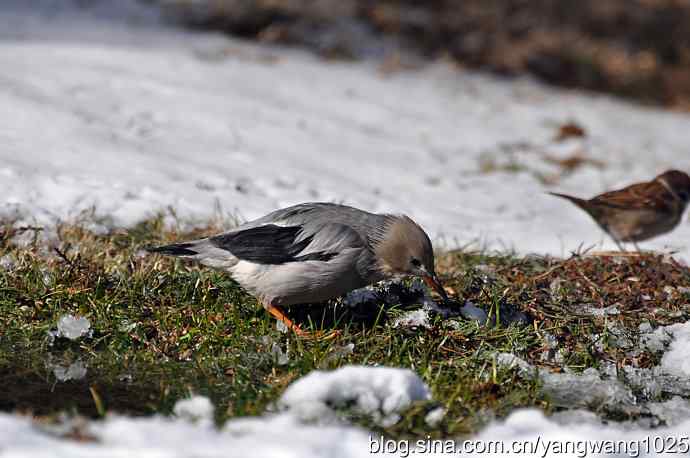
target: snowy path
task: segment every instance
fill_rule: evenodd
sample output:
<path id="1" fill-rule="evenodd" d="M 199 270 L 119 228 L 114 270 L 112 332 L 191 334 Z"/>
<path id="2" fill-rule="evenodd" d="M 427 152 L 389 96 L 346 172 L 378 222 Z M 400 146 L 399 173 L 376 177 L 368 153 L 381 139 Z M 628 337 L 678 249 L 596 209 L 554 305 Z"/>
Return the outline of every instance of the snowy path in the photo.
<path id="1" fill-rule="evenodd" d="M 585 214 L 544 193 L 547 188 L 537 176 L 547 176 L 562 170 L 548 161 L 583 153 L 604 163 L 602 168 L 586 164 L 550 188 L 585 195 L 651 176 L 669 167 L 690 169 L 687 135 L 690 116 L 643 109 L 601 97 L 547 89 L 527 81 L 504 81 L 458 71 L 445 64 L 385 76 L 373 64 L 328 63 L 295 51 L 262 48 L 211 34 L 189 34 L 160 27 L 140 27 L 141 18 L 124 23 L 60 13 L 44 17 L 25 6 L 14 13 L 0 16 L 0 141 L 0 213 L 19 211 L 41 221 L 66 218 L 92 205 L 119 224 L 131 224 L 171 204 L 182 216 L 203 217 L 212 214 L 216 200 L 225 210 L 249 219 L 280 206 L 308 200 L 341 201 L 375 211 L 408 212 L 448 247 L 474 243 L 563 256 L 583 242 L 611 245 Z M 690 224 L 684 222 L 681 229 L 644 246 L 679 249 L 687 257 Z M 587 137 L 559 143 L 552 141 L 559 125 L 572 119 L 586 128 Z"/>

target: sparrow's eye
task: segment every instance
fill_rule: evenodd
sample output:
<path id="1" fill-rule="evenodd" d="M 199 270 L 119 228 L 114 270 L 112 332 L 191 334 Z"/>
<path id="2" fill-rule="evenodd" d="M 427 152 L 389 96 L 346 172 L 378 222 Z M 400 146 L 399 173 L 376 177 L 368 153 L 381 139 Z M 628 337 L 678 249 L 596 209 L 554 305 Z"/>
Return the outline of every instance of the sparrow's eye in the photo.
<path id="1" fill-rule="evenodd" d="M 421 261 L 415 258 L 411 258 L 410 262 L 413 266 L 418 268 L 421 267 Z"/>
<path id="2" fill-rule="evenodd" d="M 679 191 L 679 196 L 682 200 L 686 201 L 690 200 L 690 195 L 685 191 L 681 191 L 680 193 Z"/>

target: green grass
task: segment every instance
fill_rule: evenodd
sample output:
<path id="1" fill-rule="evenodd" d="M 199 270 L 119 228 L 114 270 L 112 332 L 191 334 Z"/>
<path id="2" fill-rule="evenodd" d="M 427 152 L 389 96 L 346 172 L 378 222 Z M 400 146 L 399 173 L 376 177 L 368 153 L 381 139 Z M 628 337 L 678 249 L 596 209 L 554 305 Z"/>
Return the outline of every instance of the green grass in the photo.
<path id="1" fill-rule="evenodd" d="M 633 360 L 606 338 L 612 320 L 636 338 L 635 330 L 643 320 L 658 325 L 688 320 L 690 298 L 681 292 L 671 298 L 663 286 L 690 286 L 690 272 L 665 257 L 650 255 L 630 260 L 576 255 L 567 260 L 460 252 L 441 254 L 437 263 L 442 278 L 454 297 L 472 301 L 495 317 L 517 310 L 530 314 L 534 321 L 527 326 L 491 324 L 482 327 L 473 322 L 435 317 L 431 329 L 408 329 L 391 327 L 389 318 L 416 306 L 414 294 L 401 286 L 401 304 L 364 304 L 352 309 L 337 301 L 289 310 L 291 315 L 306 328 L 337 328 L 341 333 L 332 341 L 307 340 L 277 331 L 275 323 L 246 292 L 224 273 L 180 261 L 142 253 L 143 246 L 202 236 L 219 230 L 218 223 L 186 233 L 165 227 L 161 216 L 131 228 L 99 236 L 80 224 L 58 226 L 57 239 L 47 242 L 32 236 L 34 229 L 19 230 L 8 222 L 0 228 L 0 258 L 14 262 L 11 269 L 0 269 L 0 364 L 0 410 L 25 412 L 48 418 L 65 411 L 98 418 L 106 412 L 120 412 L 134 415 L 169 414 L 175 401 L 192 393 L 208 395 L 215 405 L 218 424 L 232 417 L 261 414 L 270 408 L 290 382 L 316 369 L 333 369 L 346 364 L 380 365 L 411 368 L 430 386 L 435 401 L 415 404 L 397 425 L 384 429 L 353 413 L 344 412 L 352 421 L 395 437 L 414 435 L 438 437 L 472 433 L 493 417 L 502 417 L 517 407 L 535 406 L 549 412 L 556 409 L 540 391 L 538 381 L 521 377 L 517 371 L 495 366 L 495 352 L 512 352 L 544 370 L 562 371 L 567 367 L 577 371 L 609 361 L 647 368 L 658 360 L 658 355 L 642 353 Z M 94 335 L 74 341 L 60 338 L 51 343 L 47 333 L 66 312 L 89 318 Z M 54 365 L 66 365 L 80 360 L 88 367 L 86 378 L 59 383 L 53 374 Z M 440 404 L 449 411 L 444 421 L 434 429 L 423 423 L 424 414 Z M 617 304 L 621 314 L 611 317 L 597 317 L 582 313 L 580 303 L 598 308 Z M 556 339 L 564 361 L 542 360 L 547 334 Z M 272 350 L 276 345 L 290 356 L 287 364 L 279 365 Z M 602 335 L 603 345 L 594 345 L 593 334 Z M 355 344 L 351 353 L 341 351 L 349 343 Z"/>

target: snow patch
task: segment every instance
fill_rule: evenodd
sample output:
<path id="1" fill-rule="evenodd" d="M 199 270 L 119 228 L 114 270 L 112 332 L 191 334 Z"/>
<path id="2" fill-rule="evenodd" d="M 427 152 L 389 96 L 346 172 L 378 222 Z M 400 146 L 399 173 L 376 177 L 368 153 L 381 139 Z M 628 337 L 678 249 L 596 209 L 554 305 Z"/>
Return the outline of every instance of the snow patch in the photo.
<path id="1" fill-rule="evenodd" d="M 438 426 L 445 417 L 446 413 L 446 409 L 442 407 L 438 407 L 428 412 L 424 419 L 425 422 L 429 427 L 434 428 Z"/>
<path id="2" fill-rule="evenodd" d="M 85 364 L 80 360 L 78 360 L 68 366 L 64 366 L 59 364 L 52 365 L 53 374 L 57 380 L 61 382 L 65 382 L 71 380 L 80 380 L 84 378 L 87 373 L 87 369 Z"/>
<path id="3" fill-rule="evenodd" d="M 673 334 L 665 327 L 658 327 L 654 330 L 648 322 L 644 322 L 639 325 L 640 336 L 639 340 L 641 348 L 656 353 L 665 351 L 668 346 L 673 339 Z"/>
<path id="4" fill-rule="evenodd" d="M 422 328 L 430 329 L 432 327 L 428 310 L 422 309 L 418 309 L 407 312 L 393 320 L 392 326 L 395 327 Z"/>
<path id="5" fill-rule="evenodd" d="M 92 332 L 90 321 L 84 317 L 76 317 L 71 314 L 65 314 L 60 317 L 57 324 L 57 331 L 50 331 L 48 336 L 52 338 L 57 337 L 63 337 L 71 340 L 75 340 L 85 336 L 90 336 Z"/>
<path id="6" fill-rule="evenodd" d="M 552 373 L 547 371 L 539 370 L 520 358 L 510 353 L 500 353 L 496 355 L 496 363 L 505 367 L 518 367 L 521 373 L 527 377 L 538 377 L 542 384 L 542 391 L 547 394 L 553 403 L 558 406 L 571 408 L 576 407 L 606 406 L 612 409 L 623 409 L 635 405 L 636 399 L 632 392 L 616 378 L 602 378 L 601 374 L 594 368 L 587 368 L 580 374 L 566 372 L 562 373 Z"/>
<path id="7" fill-rule="evenodd" d="M 207 397 L 196 395 L 186 399 L 178 400 L 174 406 L 173 411 L 177 417 L 186 419 L 190 421 L 211 424 L 213 420 L 214 408 L 211 402 Z"/>
<path id="8" fill-rule="evenodd" d="M 278 343 L 272 343 L 270 352 L 276 365 L 281 366 L 287 365 L 289 361 L 289 355 L 287 350 L 284 352 Z"/>
<path id="9" fill-rule="evenodd" d="M 657 403 L 650 403 L 645 406 L 649 409 L 650 413 L 663 422 L 667 426 L 674 426 L 686 422 L 690 419 L 690 403 L 689 401 L 678 396 L 675 396 L 666 401 Z"/>
<path id="10" fill-rule="evenodd" d="M 639 180 L 669 168 L 690 169 L 686 133 L 690 128 L 690 115 L 643 108 L 602 96 L 545 87 L 527 79 L 502 79 L 458 70 L 445 62 L 383 76 L 373 62 L 327 62 L 295 50 L 257 46 L 217 34 L 189 33 L 160 25 L 154 7 L 135 14 L 139 2 L 89 2 L 90 7 L 70 7 L 71 2 L 5 0 L 0 21 L 0 67 L 4 69 L 0 95 L 3 148 L 0 187 L 0 215 L 20 215 L 25 222 L 49 223 L 73 219 L 94 206 L 106 226 L 131 225 L 171 205 L 182 219 L 206 219 L 217 214 L 218 202 L 224 211 L 248 220 L 287 205 L 305 201 L 341 201 L 370 211 L 408 213 L 429 232 L 433 240 L 447 245 L 505 249 L 565 256 L 583 242 L 607 249 L 616 247 L 584 212 L 543 192 L 553 190 L 587 196 Z M 690 224 L 681 224 L 674 232 L 645 243 L 644 249 L 675 250 L 687 258 Z M 567 173 L 550 158 L 569 158 L 578 154 L 605 159 L 604 167 L 582 166 Z M 560 124 L 572 120 L 587 131 L 583 138 L 557 144 L 553 139 Z"/>
<path id="11" fill-rule="evenodd" d="M 1 256 L 0 259 L 0 269 L 7 270 L 5 271 L 10 271 L 14 269 L 16 265 L 16 261 L 14 257 L 12 255 L 8 254 L 7 255 Z"/>
<path id="12" fill-rule="evenodd" d="M 333 371 L 314 371 L 290 385 L 280 398 L 279 405 L 295 414 L 303 420 L 325 422 L 331 422 L 336 418 L 332 408 L 350 407 L 360 413 L 371 416 L 378 424 L 391 425 L 397 422 L 401 413 L 411 406 L 412 402 L 432 399 L 428 388 L 415 373 L 407 369 L 378 367 L 346 366 Z"/>
<path id="13" fill-rule="evenodd" d="M 663 355 L 660 366 L 664 372 L 686 379 L 690 377 L 690 360 L 687 355 L 690 351 L 690 322 L 686 322 L 665 327 L 665 330 L 671 333 L 673 338 L 668 349 Z"/>
<path id="14" fill-rule="evenodd" d="M 659 444 L 673 441 L 677 443 L 679 437 L 687 437 L 690 420 L 686 420 L 670 428 L 657 428 L 652 433 L 647 429 L 632 427 L 625 428 L 615 424 L 604 424 L 586 416 L 572 416 L 569 422 L 566 416 L 558 421 L 545 416 L 542 412 L 535 409 L 527 409 L 514 412 L 504 421 L 491 424 L 473 439 L 487 441 L 502 440 L 508 446 L 514 442 L 535 446 L 539 443 L 539 447 L 531 456 L 663 456 L 656 452 L 653 443 L 647 450 L 644 445 L 644 440 L 653 441 L 657 437 L 657 450 L 662 450 Z M 602 447 L 597 454 L 591 447 Z M 566 443 L 569 448 L 570 453 L 565 453 Z"/>

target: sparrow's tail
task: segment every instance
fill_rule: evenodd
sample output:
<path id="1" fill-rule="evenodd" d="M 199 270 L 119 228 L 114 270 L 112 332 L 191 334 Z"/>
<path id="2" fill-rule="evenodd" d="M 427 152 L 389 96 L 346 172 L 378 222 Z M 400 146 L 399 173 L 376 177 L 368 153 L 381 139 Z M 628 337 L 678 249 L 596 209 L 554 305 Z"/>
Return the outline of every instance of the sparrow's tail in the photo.
<path id="1" fill-rule="evenodd" d="M 565 194 L 557 193 L 553 192 L 549 192 L 551 195 L 568 200 L 581 209 L 587 213 L 598 222 L 601 215 L 601 206 L 594 204 L 588 200 Z"/>
<path id="2" fill-rule="evenodd" d="M 586 207 L 587 200 L 573 196 L 565 194 L 553 192 L 548 192 L 548 194 L 565 199 L 570 201 L 576 205 L 582 208 Z"/>

